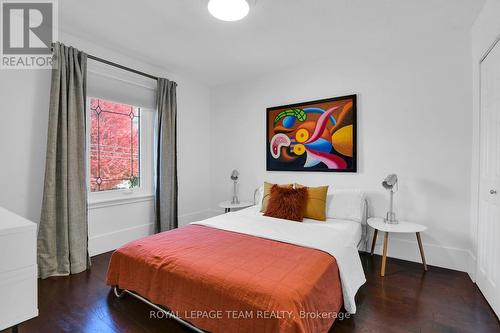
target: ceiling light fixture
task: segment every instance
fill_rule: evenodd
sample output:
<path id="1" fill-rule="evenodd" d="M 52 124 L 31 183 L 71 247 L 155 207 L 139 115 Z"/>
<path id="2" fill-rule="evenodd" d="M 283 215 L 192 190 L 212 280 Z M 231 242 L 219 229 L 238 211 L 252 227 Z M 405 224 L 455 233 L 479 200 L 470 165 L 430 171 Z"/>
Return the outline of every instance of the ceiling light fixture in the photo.
<path id="1" fill-rule="evenodd" d="M 248 2 L 245 0 L 209 0 L 208 5 L 208 11 L 216 18 L 220 20 L 227 21 L 237 21 L 242 19 L 247 16 L 250 8 Z"/>

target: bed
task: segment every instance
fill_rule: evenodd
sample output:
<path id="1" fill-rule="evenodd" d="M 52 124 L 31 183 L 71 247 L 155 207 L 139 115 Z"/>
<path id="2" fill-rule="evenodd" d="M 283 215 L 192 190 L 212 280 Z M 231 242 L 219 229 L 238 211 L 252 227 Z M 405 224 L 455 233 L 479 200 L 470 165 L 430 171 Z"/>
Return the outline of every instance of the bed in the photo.
<path id="1" fill-rule="evenodd" d="M 337 317 L 342 306 L 350 313 L 356 313 L 355 294 L 365 280 L 358 252 L 366 246 L 366 203 L 362 194 L 347 193 L 334 193 L 337 215 L 329 218 L 324 222 L 306 219 L 301 223 L 261 216 L 258 206 L 196 222 L 180 228 L 154 235 L 128 243 L 113 253 L 108 272 L 107 283 L 115 288 L 117 296 L 122 295 L 119 290 L 123 290 L 159 309 L 168 309 L 170 316 L 191 327 L 212 332 L 327 332 Z"/>

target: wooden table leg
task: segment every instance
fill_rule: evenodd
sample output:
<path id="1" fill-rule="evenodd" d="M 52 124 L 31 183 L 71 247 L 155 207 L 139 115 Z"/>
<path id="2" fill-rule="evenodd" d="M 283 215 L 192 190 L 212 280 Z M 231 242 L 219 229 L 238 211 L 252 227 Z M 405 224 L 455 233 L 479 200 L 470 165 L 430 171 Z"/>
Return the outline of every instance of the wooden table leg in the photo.
<path id="1" fill-rule="evenodd" d="M 12 333 L 18 333 L 18 325 L 16 325 L 12 327 L 11 330 Z"/>
<path id="2" fill-rule="evenodd" d="M 378 233 L 378 229 L 375 229 L 374 232 L 372 244 L 371 249 L 371 255 L 375 254 L 374 253 L 374 250 L 376 243 Z"/>
<path id="3" fill-rule="evenodd" d="M 419 247 L 421 257 L 424 268 L 424 272 L 425 271 L 429 270 L 427 268 L 425 256 L 422 244 L 421 237 L 419 232 L 417 232 L 416 235 Z"/>
<path id="4" fill-rule="evenodd" d="M 384 241 L 383 254 L 381 270 L 381 277 L 384 277 L 385 275 L 386 259 L 387 255 L 388 237 L 389 233 L 387 231 L 385 234 Z"/>

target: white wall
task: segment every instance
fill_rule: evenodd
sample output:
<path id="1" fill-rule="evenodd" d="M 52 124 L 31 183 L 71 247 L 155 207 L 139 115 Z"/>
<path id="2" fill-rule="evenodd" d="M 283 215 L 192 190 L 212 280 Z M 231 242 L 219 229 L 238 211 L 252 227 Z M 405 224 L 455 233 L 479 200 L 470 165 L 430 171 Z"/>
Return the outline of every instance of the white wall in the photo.
<path id="1" fill-rule="evenodd" d="M 211 168 L 212 208 L 216 209 L 217 202 L 228 199 L 231 193 L 230 170 L 237 168 L 241 173 L 240 197 L 251 198 L 254 189 L 264 181 L 281 182 L 295 181 L 311 185 L 328 184 L 335 188 L 360 188 L 369 191 L 373 215 L 383 215 L 387 207 L 387 193 L 383 192 L 380 183 L 387 174 L 395 171 L 401 180 L 396 202 L 398 217 L 427 225 L 428 230 L 422 235 L 429 263 L 470 272 L 472 244 L 469 233 L 471 125 L 470 112 L 472 106 L 470 55 L 470 32 L 467 28 L 444 28 L 440 30 L 391 31 L 393 39 L 381 39 L 380 44 L 357 40 L 343 46 L 327 60 L 301 65 L 247 81 L 234 83 L 213 88 L 211 99 Z M 358 174 L 265 172 L 265 114 L 268 107 L 343 95 L 358 93 Z M 419 261 L 415 235 L 390 235 L 389 256 Z"/>
<path id="2" fill-rule="evenodd" d="M 384 38 L 377 39 L 376 33 L 371 33 L 369 41 L 357 39 L 343 45 L 327 60 L 301 65 L 247 81 L 233 83 L 211 89 L 186 76 L 166 70 L 66 34 L 60 33 L 61 40 L 93 54 L 125 65 L 170 78 L 178 82 L 179 130 L 179 203 L 181 224 L 208 216 L 218 210 L 217 203 L 230 197 L 231 189 L 229 174 L 234 167 L 241 171 L 240 197 L 250 199 L 253 191 L 263 180 L 280 182 L 299 181 L 313 185 L 327 183 L 336 188 L 363 188 L 370 192 L 373 214 L 382 215 L 386 208 L 386 193 L 380 191 L 380 181 L 388 172 L 398 172 L 401 182 L 396 204 L 399 216 L 427 225 L 429 229 L 423 236 L 429 263 L 471 272 L 474 245 L 470 234 L 475 232 L 475 224 L 470 222 L 470 202 L 474 203 L 475 184 L 470 185 L 471 159 L 477 162 L 477 151 L 472 149 L 472 127 L 477 128 L 477 109 L 472 120 L 470 31 L 459 27 L 449 27 L 438 30 L 415 25 L 411 30 L 394 30 Z M 265 172 L 265 107 L 342 95 L 358 92 L 358 174 L 322 174 Z M 50 72 L 41 70 L 0 71 L 0 101 L 2 116 L 0 123 L 0 186 L 0 205 L 34 221 L 39 221 L 43 181 Z M 113 248 L 128 238 L 150 233 L 153 218 L 151 201 L 133 203 L 116 214 L 108 207 L 94 209 L 90 227 L 92 252 L 96 253 Z M 498 0 L 488 0 L 472 31 L 474 79 L 477 85 L 477 59 L 500 31 L 498 16 L 500 6 Z M 414 237 L 394 236 L 389 246 L 389 255 L 412 260 L 419 260 Z M 473 180 L 476 165 L 472 162 Z M 474 131 L 474 148 L 478 135 Z"/>
<path id="3" fill-rule="evenodd" d="M 482 57 L 500 35 L 500 0 L 487 0 L 483 9 L 476 20 L 472 28 L 472 59 L 473 81 L 473 111 L 471 121 L 473 132 L 472 156 L 471 189 L 471 209 L 470 213 L 471 223 L 470 230 L 474 244 L 473 248 L 474 258 L 476 258 L 477 225 L 478 221 L 477 217 L 479 184 L 478 180 L 479 172 L 479 136 L 480 128 L 479 124 L 480 108 L 479 99 L 480 93 L 479 74 L 480 68 L 479 63 Z"/>
<path id="4" fill-rule="evenodd" d="M 1 110 L 0 133 L 0 185 L 2 189 L 0 193 L 0 205 L 32 221 L 39 221 L 45 164 L 46 142 L 50 85 L 50 71 L 44 70 L 35 71 L 31 70 L 0 70 L 0 106 Z"/>
<path id="5" fill-rule="evenodd" d="M 45 156 L 50 84 L 50 70 L 5 70 L 0 72 L 0 99 L 2 115 L 0 122 L 0 154 L 2 161 L 0 165 L 0 205 L 33 221 L 39 222 L 45 164 Z M 66 44 L 74 46 L 94 55 L 134 68 L 171 79 L 178 83 L 178 126 L 179 212 L 181 224 L 206 217 L 209 212 L 209 162 L 209 151 L 200 148 L 209 136 L 209 88 L 188 77 L 148 64 L 65 33 L 60 33 L 60 40 Z M 149 200 L 113 207 L 100 205 L 89 212 L 89 247 L 92 255 L 113 249 L 127 241 L 153 232 L 153 202 Z"/>

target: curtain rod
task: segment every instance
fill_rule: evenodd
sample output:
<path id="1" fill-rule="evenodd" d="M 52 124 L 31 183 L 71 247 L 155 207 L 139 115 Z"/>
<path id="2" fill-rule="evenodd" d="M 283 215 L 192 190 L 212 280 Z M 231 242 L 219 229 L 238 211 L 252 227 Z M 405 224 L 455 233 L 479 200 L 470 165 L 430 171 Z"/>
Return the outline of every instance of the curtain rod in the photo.
<path id="1" fill-rule="evenodd" d="M 157 81 L 158 77 L 149 74 L 141 71 L 124 66 L 104 59 L 88 54 L 86 58 L 91 59 L 117 68 L 137 74 Z"/>
<path id="2" fill-rule="evenodd" d="M 158 81 L 158 77 L 149 74 L 138 70 L 121 65 L 92 55 L 88 54 L 87 53 L 87 58 L 93 60 L 112 66 L 117 68 L 137 74 L 154 80 Z M 52 52 L 53 50 L 53 45 L 51 48 Z"/>

